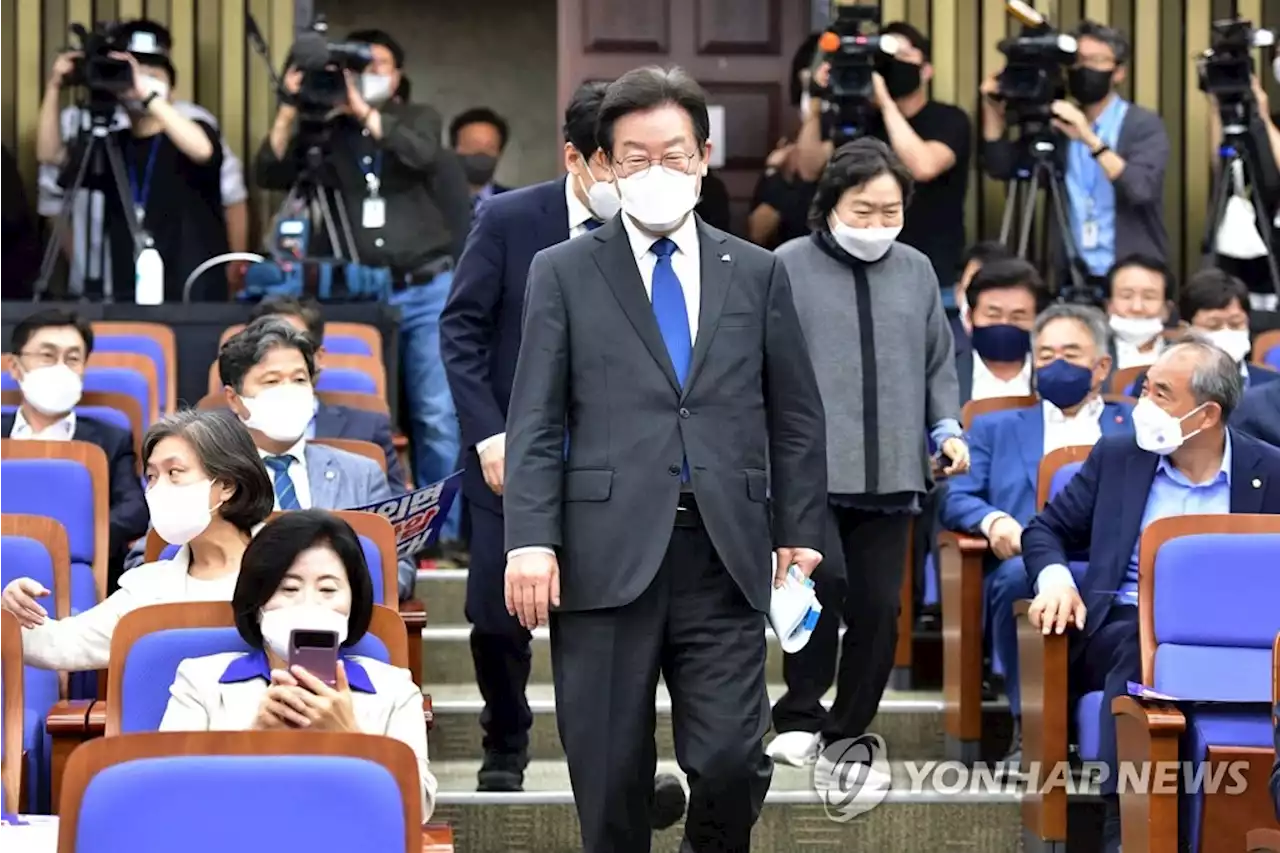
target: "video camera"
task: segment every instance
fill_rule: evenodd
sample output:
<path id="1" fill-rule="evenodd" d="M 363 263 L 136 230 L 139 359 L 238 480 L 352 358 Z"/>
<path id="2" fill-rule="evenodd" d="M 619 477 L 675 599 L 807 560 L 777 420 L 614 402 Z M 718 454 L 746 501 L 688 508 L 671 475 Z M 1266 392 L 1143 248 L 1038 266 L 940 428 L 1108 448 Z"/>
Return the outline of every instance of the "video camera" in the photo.
<path id="1" fill-rule="evenodd" d="M 82 24 L 70 24 L 69 31 L 78 39 L 78 45 L 73 48 L 81 53 L 75 60 L 67 81 L 69 85 L 83 87 L 89 91 L 91 100 L 113 100 L 133 87 L 133 68 L 128 60 L 111 56 L 110 54 L 127 50 L 127 45 L 123 44 L 115 24 L 97 23 L 92 30 L 87 30 Z"/>
<path id="2" fill-rule="evenodd" d="M 344 74 L 348 71 L 359 73 L 372 61 L 372 52 L 367 44 L 355 42 L 329 42 L 328 37 L 328 24 L 323 16 L 317 16 L 306 32 L 299 36 L 292 47 L 290 64 L 303 72 L 301 86 L 295 98 L 300 113 L 304 116 L 326 115 L 333 109 L 345 103 L 347 99 L 347 87 Z"/>
<path id="3" fill-rule="evenodd" d="M 1006 11 L 1023 24 L 1023 31 L 1017 36 L 1002 40 L 997 48 L 1007 59 L 1006 67 L 997 75 L 997 97 L 1002 99 L 1020 123 L 1046 123 L 1050 117 L 1050 108 L 1053 101 L 1063 98 L 1066 92 L 1065 70 L 1076 61 L 1077 43 L 1074 37 L 1053 29 L 1047 20 L 1026 3 L 1015 0 L 1008 0 Z"/>
<path id="4" fill-rule="evenodd" d="M 862 135 L 875 112 L 872 102 L 874 95 L 873 75 L 899 48 L 899 39 L 890 34 L 880 35 L 881 14 L 878 6 L 853 3 L 836 3 L 836 20 L 819 39 L 818 46 L 822 60 L 830 63 L 829 87 L 816 93 L 826 104 L 822 119 L 823 137 L 838 145 Z"/>
<path id="5" fill-rule="evenodd" d="M 1268 47 L 1275 43 L 1275 34 L 1270 30 L 1259 28 L 1255 29 L 1250 21 L 1236 18 L 1213 22 L 1211 47 L 1202 53 L 1197 60 L 1199 87 L 1202 91 L 1215 97 L 1221 106 L 1251 100 L 1253 64 L 1250 51 L 1255 48 Z"/>

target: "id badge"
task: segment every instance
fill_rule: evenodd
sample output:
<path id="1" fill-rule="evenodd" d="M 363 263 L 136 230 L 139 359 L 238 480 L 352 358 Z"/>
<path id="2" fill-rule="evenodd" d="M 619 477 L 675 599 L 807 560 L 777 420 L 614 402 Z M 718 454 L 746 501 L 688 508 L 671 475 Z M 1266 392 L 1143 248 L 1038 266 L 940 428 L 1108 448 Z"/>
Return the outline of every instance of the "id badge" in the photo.
<path id="1" fill-rule="evenodd" d="M 1098 223 L 1094 220 L 1085 220 L 1082 225 L 1081 248 L 1085 250 L 1092 250 L 1097 248 L 1099 244 L 1099 228 Z"/>
<path id="2" fill-rule="evenodd" d="M 385 226 L 385 200 L 377 196 L 365 198 L 362 207 L 362 227 L 366 229 L 379 229 Z"/>

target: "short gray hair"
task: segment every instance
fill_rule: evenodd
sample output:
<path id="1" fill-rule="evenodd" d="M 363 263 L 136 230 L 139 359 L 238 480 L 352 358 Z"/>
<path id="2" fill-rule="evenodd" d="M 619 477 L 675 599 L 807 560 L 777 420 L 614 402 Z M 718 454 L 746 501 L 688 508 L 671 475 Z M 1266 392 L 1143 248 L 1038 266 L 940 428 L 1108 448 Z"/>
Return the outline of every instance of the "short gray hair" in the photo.
<path id="1" fill-rule="evenodd" d="M 278 348 L 295 349 L 302 354 L 309 374 L 314 381 L 316 373 L 315 366 L 315 347 L 308 334 L 298 330 L 286 320 L 278 316 L 268 315 L 254 321 L 223 344 L 218 357 L 219 374 L 223 384 L 230 387 L 238 393 L 242 392 L 245 375 L 272 351 Z"/>
<path id="2" fill-rule="evenodd" d="M 1038 338 L 1049 323 L 1061 319 L 1074 320 L 1085 327 L 1092 338 L 1100 356 L 1109 354 L 1111 349 L 1111 334 L 1107 317 L 1098 309 L 1091 306 L 1067 303 L 1059 303 L 1049 307 L 1036 316 L 1033 331 L 1033 340 Z"/>
<path id="3" fill-rule="evenodd" d="M 1164 357 L 1181 350 L 1190 350 L 1196 357 L 1196 363 L 1192 373 L 1190 387 L 1197 405 L 1213 402 L 1218 404 L 1222 411 L 1222 419 L 1225 424 L 1239 403 L 1244 391 L 1240 366 L 1223 350 L 1198 334 L 1192 333 L 1165 351 Z"/>
<path id="4" fill-rule="evenodd" d="M 217 512 L 225 520 L 246 533 L 265 520 L 273 510 L 275 499 L 273 486 L 249 431 L 238 417 L 228 410 L 203 411 L 188 409 L 169 414 L 152 425 L 144 437 L 142 449 L 144 463 L 149 463 L 156 446 L 165 438 L 180 437 L 190 445 L 204 471 L 211 480 L 235 485 L 235 492 Z"/>

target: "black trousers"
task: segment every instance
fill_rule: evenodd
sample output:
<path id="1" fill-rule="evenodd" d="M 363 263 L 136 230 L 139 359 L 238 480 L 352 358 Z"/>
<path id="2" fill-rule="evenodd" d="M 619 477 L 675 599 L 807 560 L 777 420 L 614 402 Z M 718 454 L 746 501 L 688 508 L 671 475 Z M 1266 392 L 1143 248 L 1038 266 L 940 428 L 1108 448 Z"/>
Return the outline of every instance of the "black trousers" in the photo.
<path id="1" fill-rule="evenodd" d="M 762 742 L 769 720 L 765 676 L 765 616 L 750 606 L 717 555 L 704 528 L 675 527 L 659 572 L 648 589 L 628 605 L 604 610 L 552 613 L 550 627 L 559 732 L 566 755 L 582 832 L 584 853 L 647 853 L 650 849 L 650 812 L 655 776 L 655 692 L 660 673 L 671 695 L 676 758 L 688 779 L 690 790 L 683 850 L 699 853 L 749 851 L 751 832 L 771 781 L 772 763 L 763 753 Z"/>
<path id="2" fill-rule="evenodd" d="M 776 732 L 805 731 L 820 733 L 827 742 L 864 735 L 874 718 L 893 665 L 905 559 L 912 516 L 905 513 L 885 513 L 832 506 L 829 511 L 829 539 L 827 552 L 814 578 L 816 593 L 824 609 L 809 642 L 798 652 L 784 656 L 783 671 L 787 691 L 773 708 L 773 722 Z M 837 697 L 829 713 L 821 706 L 821 699 L 834 681 L 837 685 Z M 840 644 L 838 630 L 842 618 L 847 628 Z"/>
<path id="3" fill-rule="evenodd" d="M 1103 796 L 1116 795 L 1118 782 L 1117 737 L 1115 719 L 1111 711 L 1113 699 L 1128 693 L 1128 681 L 1141 681 L 1142 675 L 1138 607 L 1130 605 L 1111 604 L 1101 623 L 1086 637 L 1077 632 L 1072 634 L 1068 678 L 1069 709 L 1073 718 L 1077 700 L 1087 693 L 1100 690 L 1104 693 L 1099 722 L 1098 758 L 1107 764 L 1110 772 L 1100 787 Z"/>
<path id="4" fill-rule="evenodd" d="M 532 716 L 525 694 L 531 670 L 530 633 L 506 610 L 504 595 L 505 562 L 503 517 L 499 514 L 468 501 L 470 563 L 467 581 L 466 616 L 472 627 L 470 644 L 478 686 L 485 703 L 481 716 L 485 752 L 522 753 L 527 752 Z"/>

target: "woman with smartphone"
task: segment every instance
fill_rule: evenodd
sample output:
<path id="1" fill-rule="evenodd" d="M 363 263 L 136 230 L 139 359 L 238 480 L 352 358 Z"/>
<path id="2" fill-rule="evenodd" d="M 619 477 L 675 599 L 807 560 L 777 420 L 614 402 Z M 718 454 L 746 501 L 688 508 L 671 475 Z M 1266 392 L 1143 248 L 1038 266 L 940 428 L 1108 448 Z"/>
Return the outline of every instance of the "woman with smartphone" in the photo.
<path id="1" fill-rule="evenodd" d="M 372 583 L 358 538 L 348 523 L 320 509 L 290 512 L 270 522 L 246 549 L 232 601 L 238 632 L 253 651 L 223 653 L 185 660 L 178 666 L 161 731 L 280 729 L 350 732 L 383 735 L 408 743 L 418 758 L 424 822 L 432 814 L 437 783 L 430 770 L 421 694 L 407 670 L 346 652 L 368 632 L 374 605 Z"/>
<path id="2" fill-rule="evenodd" d="M 169 559 L 141 565 L 122 574 L 118 590 L 95 606 L 67 619 L 52 619 L 40 601 L 52 593 L 32 578 L 17 578 L 4 587 L 0 606 L 16 615 L 23 628 L 23 654 L 26 665 L 66 672 L 106 668 L 114 627 L 126 613 L 147 605 L 193 601 L 228 601 L 231 597 L 247 545 L 274 509 L 274 488 L 249 432 L 235 415 L 226 411 L 201 412 L 190 410 L 174 413 L 154 423 L 144 438 L 146 497 L 152 527 L 167 543 L 183 546 Z"/>

